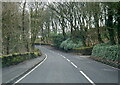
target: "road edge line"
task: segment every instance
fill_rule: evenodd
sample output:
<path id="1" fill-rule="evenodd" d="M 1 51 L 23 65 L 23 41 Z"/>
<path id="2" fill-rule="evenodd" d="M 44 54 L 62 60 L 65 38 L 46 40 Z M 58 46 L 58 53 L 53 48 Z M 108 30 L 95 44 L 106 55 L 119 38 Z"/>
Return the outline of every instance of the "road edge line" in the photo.
<path id="1" fill-rule="evenodd" d="M 86 74 L 82 71 L 79 72 L 92 84 L 92 85 L 96 85 Z"/>
<path id="2" fill-rule="evenodd" d="M 23 72 L 22 72 L 18 75 L 5 82 L 6 83 L 11 83 L 16 80 L 18 80 L 16 79 L 23 75 L 27 73 L 28 71 L 29 73 L 29 69 L 30 70 L 36 66 L 45 59 L 44 57 L 44 59 L 37 63 L 35 65 L 28 69 Z M 45 54 L 44 53 L 44 55 L 45 55 Z"/>
<path id="3" fill-rule="evenodd" d="M 15 82 L 14 83 L 13 85 L 14 85 L 22 80 L 26 77 L 31 73 L 43 63 L 45 62 L 47 58 L 47 54 L 44 55 L 46 56 L 42 62 L 41 62 L 36 66 L 23 76 Z"/>

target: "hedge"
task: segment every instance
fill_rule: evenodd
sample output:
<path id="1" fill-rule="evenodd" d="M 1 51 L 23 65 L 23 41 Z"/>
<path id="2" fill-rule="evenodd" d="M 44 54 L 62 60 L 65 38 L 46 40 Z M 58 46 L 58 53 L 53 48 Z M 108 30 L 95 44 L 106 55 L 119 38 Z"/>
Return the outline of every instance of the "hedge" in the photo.
<path id="1" fill-rule="evenodd" d="M 93 58 L 104 63 L 117 67 L 118 67 L 120 63 L 117 61 L 120 60 L 120 46 L 118 45 L 111 45 L 113 46 L 110 45 L 101 44 L 94 46 L 94 47 L 92 51 L 92 58 Z"/>
<path id="2" fill-rule="evenodd" d="M 2 67 L 10 66 L 11 65 L 15 65 L 26 60 L 30 59 L 35 58 L 41 55 L 41 53 L 39 52 L 27 52 L 23 53 L 15 53 L 13 54 L 0 56 L 0 59 L 2 59 Z"/>

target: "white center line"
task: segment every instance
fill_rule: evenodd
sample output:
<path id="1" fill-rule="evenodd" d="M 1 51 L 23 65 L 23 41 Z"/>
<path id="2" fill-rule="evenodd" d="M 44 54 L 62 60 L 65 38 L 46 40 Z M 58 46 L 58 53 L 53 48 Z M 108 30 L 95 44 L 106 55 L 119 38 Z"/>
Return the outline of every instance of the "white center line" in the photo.
<path id="1" fill-rule="evenodd" d="M 45 53 L 46 57 L 43 61 L 30 71 L 18 80 L 15 82 L 16 83 L 12 85 L 14 85 L 19 82 L 22 80 L 31 73 L 43 63 L 44 63 L 47 58 L 47 55 Z"/>
<path id="2" fill-rule="evenodd" d="M 68 62 L 71 62 L 69 61 L 71 60 L 67 59 Z"/>
<path id="3" fill-rule="evenodd" d="M 82 71 L 79 72 L 92 84 L 92 85 L 96 85 L 86 74 Z"/>
<path id="4" fill-rule="evenodd" d="M 76 69 L 77 67 L 72 61 L 71 63 Z"/>
<path id="5" fill-rule="evenodd" d="M 96 85 L 83 71 L 80 71 L 81 74 L 93 85 Z M 66 56 L 61 55 L 63 58 L 64 58 L 69 62 L 76 68 L 78 68 L 75 64 L 65 57 Z M 59 53 L 57 54 L 60 55 Z"/>
<path id="6" fill-rule="evenodd" d="M 61 55 L 64 59 L 65 57 Z"/>

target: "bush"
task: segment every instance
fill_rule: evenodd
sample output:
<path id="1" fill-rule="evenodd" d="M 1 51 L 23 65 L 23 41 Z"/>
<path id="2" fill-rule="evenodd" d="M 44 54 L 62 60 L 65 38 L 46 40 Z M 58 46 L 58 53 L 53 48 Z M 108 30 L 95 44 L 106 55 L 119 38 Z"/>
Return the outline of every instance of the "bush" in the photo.
<path id="1" fill-rule="evenodd" d="M 13 54 L 0 56 L 0 57 L 2 60 L 2 67 L 10 66 L 11 65 L 15 65 L 26 60 L 30 59 L 35 58 L 41 55 L 41 53 L 37 51 L 35 52 L 31 52 L 19 53 L 15 53 Z"/>
<path id="2" fill-rule="evenodd" d="M 120 46 L 116 45 L 111 45 L 113 46 L 106 44 L 99 44 L 95 46 L 94 47 L 92 51 L 92 56 L 97 58 L 101 60 L 102 61 L 104 61 L 104 63 L 111 64 L 111 63 L 118 64 L 118 60 L 120 59 L 120 49 L 119 51 L 120 47 Z"/>
<path id="3" fill-rule="evenodd" d="M 76 42 L 73 42 L 73 40 L 69 38 L 68 39 L 62 42 L 60 46 L 60 48 L 61 48 L 67 51 L 68 50 L 72 50 L 70 49 L 81 47 L 83 45 L 81 41 L 80 40 L 76 40 Z"/>
<path id="4" fill-rule="evenodd" d="M 53 35 L 52 38 L 54 46 L 58 48 L 60 47 L 60 44 L 63 43 L 61 42 L 65 40 L 62 34 L 55 34 L 57 35 Z"/>
<path id="5" fill-rule="evenodd" d="M 105 59 L 110 59 L 114 61 L 116 61 L 114 60 L 118 61 L 118 55 L 120 51 L 118 50 L 118 46 L 116 45 L 112 46 L 96 46 L 93 48 L 92 55 L 94 56 L 101 57 Z M 119 52 L 118 53 L 118 51 L 119 51 Z"/>

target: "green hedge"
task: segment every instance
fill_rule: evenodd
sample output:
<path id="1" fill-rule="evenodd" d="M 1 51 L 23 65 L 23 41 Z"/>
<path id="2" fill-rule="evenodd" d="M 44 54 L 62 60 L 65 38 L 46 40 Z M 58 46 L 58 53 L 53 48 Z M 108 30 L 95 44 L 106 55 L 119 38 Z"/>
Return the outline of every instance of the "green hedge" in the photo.
<path id="1" fill-rule="evenodd" d="M 114 66 L 118 66 L 119 64 L 118 60 L 120 60 L 120 46 L 116 45 L 111 45 L 113 46 L 104 44 L 100 44 L 95 46 L 94 47 L 92 51 L 92 57 L 99 61 L 103 62 L 107 64 L 113 65 Z"/>
<path id="2" fill-rule="evenodd" d="M 41 55 L 41 53 L 37 51 L 36 52 L 32 52 L 20 53 L 15 53 L 13 54 L 0 56 L 0 57 L 2 60 L 2 67 L 10 66 L 11 65 L 15 65 L 26 60 L 30 59 L 35 58 Z"/>

